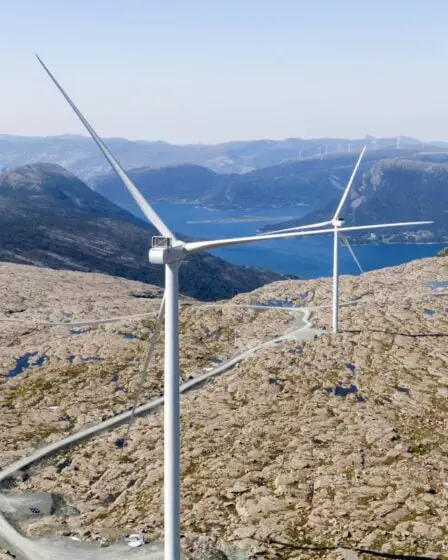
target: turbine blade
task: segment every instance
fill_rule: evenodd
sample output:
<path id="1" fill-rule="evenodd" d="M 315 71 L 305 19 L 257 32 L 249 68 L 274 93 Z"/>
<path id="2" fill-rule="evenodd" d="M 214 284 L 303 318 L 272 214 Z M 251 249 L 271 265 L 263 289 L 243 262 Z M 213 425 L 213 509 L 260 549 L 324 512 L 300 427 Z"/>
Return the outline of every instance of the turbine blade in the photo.
<path id="1" fill-rule="evenodd" d="M 405 222 L 393 223 L 377 224 L 361 226 L 350 226 L 341 228 L 337 228 L 339 232 L 350 231 L 366 230 L 371 229 L 376 229 L 392 227 L 402 227 L 420 225 L 424 225 L 433 224 L 435 221 L 419 221 L 417 222 Z"/>
<path id="2" fill-rule="evenodd" d="M 36 58 L 57 88 L 75 113 L 99 148 L 121 181 L 134 199 L 136 203 L 150 223 L 164 236 L 176 240 L 174 235 L 146 200 L 115 158 L 95 131 L 79 110 L 71 99 L 38 55 L 36 53 Z"/>
<path id="3" fill-rule="evenodd" d="M 261 241 L 308 236 L 320 234 L 334 233 L 334 228 L 330 228 L 332 229 L 300 231 L 295 231 L 277 234 L 272 234 L 272 233 L 247 237 L 224 239 L 207 241 L 191 242 L 187 242 L 183 248 L 188 252 L 212 249 L 228 246 L 251 243 L 256 243 Z"/>
<path id="4" fill-rule="evenodd" d="M 317 235 L 334 233 L 334 228 L 303 231 L 295 231 L 277 234 L 268 234 L 245 237 L 195 242 L 185 243 L 184 250 L 188 252 L 200 251 L 235 245 L 253 243 L 257 243 L 261 241 Z M 432 221 L 421 221 L 419 222 L 406 222 L 368 225 L 364 226 L 355 226 L 343 228 L 338 228 L 338 232 L 361 230 L 374 229 L 389 227 L 399 227 L 429 224 L 435 223 Z"/>
<path id="5" fill-rule="evenodd" d="M 282 233 L 290 231 L 299 231 L 309 229 L 316 228 L 324 226 L 329 225 L 333 222 L 329 221 L 326 221 L 324 222 L 310 224 L 302 226 L 296 226 L 294 227 L 277 230 L 269 231 L 269 233 Z"/>
<path id="6" fill-rule="evenodd" d="M 139 383 L 135 392 L 131 415 L 130 415 L 127 429 L 123 444 L 123 449 L 128 438 L 135 416 L 135 412 L 137 407 L 140 394 L 149 374 L 149 367 L 160 332 L 162 321 L 162 317 L 164 316 L 165 304 L 165 295 L 164 295 L 160 306 L 147 354 L 142 367 Z"/>
<path id="7" fill-rule="evenodd" d="M 346 247 L 349 251 L 361 273 L 364 273 L 364 271 L 347 237 L 341 234 L 340 238 L 342 242 Z"/>
<path id="8" fill-rule="evenodd" d="M 351 175 L 337 208 L 333 217 L 333 221 L 340 216 L 339 215 L 348 195 L 357 173 L 359 167 L 363 157 L 367 148 L 367 144 L 363 148 L 354 168 Z"/>

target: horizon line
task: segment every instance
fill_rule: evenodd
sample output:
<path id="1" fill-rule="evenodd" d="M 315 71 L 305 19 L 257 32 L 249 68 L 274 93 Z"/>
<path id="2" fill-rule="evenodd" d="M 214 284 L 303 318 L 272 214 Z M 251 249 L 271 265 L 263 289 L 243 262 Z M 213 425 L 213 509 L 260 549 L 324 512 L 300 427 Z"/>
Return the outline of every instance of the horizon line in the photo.
<path id="1" fill-rule="evenodd" d="M 421 144 L 427 144 L 448 143 L 448 140 L 438 139 L 439 140 L 423 139 L 406 135 L 386 136 L 374 136 L 367 134 L 363 137 L 351 138 L 347 137 L 331 136 L 307 137 L 301 137 L 271 138 L 267 137 L 261 138 L 253 138 L 237 140 L 228 140 L 216 142 L 174 142 L 166 140 L 131 139 L 123 136 L 108 136 L 103 138 L 106 140 L 122 140 L 132 143 L 154 143 L 164 144 L 172 146 L 218 146 L 233 143 L 267 142 L 278 143 L 291 141 L 312 142 L 340 142 L 355 143 L 359 142 L 365 144 L 366 140 L 371 139 L 371 141 L 389 141 L 405 140 Z M 83 134 L 66 133 L 56 134 L 42 134 L 36 135 L 28 134 L 22 134 L 0 133 L 0 139 L 7 138 L 46 139 L 63 139 L 61 138 L 85 139 L 89 140 L 90 136 Z"/>

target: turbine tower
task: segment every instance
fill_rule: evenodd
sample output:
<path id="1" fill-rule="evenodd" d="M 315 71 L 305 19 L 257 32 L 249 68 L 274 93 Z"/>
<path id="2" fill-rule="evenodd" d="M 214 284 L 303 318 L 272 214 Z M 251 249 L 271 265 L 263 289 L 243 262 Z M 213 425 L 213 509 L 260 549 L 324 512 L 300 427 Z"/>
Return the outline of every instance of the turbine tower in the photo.
<path id="1" fill-rule="evenodd" d="M 339 243 L 340 241 L 346 246 L 360 271 L 362 273 L 364 272 L 348 240 L 342 232 L 344 231 L 362 229 L 382 227 L 404 227 L 414 225 L 420 225 L 434 223 L 429 221 L 421 222 L 405 222 L 384 224 L 381 226 L 377 225 L 367 226 L 358 226 L 347 228 L 343 228 L 344 220 L 340 214 L 345 203 L 357 173 L 363 157 L 367 148 L 367 144 L 362 150 L 334 214 L 331 220 L 327 221 L 284 229 L 277 230 L 270 232 L 276 234 L 282 234 L 288 232 L 295 232 L 311 228 L 316 229 L 322 227 L 331 225 L 333 229 L 333 262 L 332 317 L 332 329 L 334 333 L 338 333 L 339 323 Z"/>
<path id="2" fill-rule="evenodd" d="M 334 233 L 335 228 L 313 230 L 311 226 L 307 226 L 308 231 L 290 231 L 278 234 L 272 233 L 236 238 L 188 242 L 184 242 L 178 239 L 146 200 L 92 127 L 41 59 L 36 55 L 38 60 L 49 77 L 75 113 L 99 148 L 108 162 L 150 223 L 157 229 L 160 235 L 152 237 L 152 246 L 149 252 L 149 263 L 165 267 L 165 287 L 164 296 L 159 313 L 160 318 L 165 310 L 164 401 L 164 560 L 181 560 L 180 544 L 180 409 L 179 386 L 179 287 L 178 280 L 179 268 L 184 258 L 190 253 L 223 247 L 269 240 Z M 347 231 L 372 229 L 386 227 L 391 224 L 338 228 L 338 233 Z M 149 362 L 156 338 L 155 333 L 145 364 Z"/>

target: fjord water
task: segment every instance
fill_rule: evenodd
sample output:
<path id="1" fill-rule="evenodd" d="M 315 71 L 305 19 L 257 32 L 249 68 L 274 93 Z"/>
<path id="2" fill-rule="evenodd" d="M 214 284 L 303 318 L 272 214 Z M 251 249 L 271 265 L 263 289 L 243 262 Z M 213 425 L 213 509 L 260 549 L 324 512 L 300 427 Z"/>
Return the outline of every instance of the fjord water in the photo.
<path id="1" fill-rule="evenodd" d="M 280 222 L 282 219 L 302 217 L 311 211 L 311 207 L 279 208 L 271 208 L 252 210 L 226 210 L 203 208 L 187 204 L 155 204 L 155 208 L 170 228 L 177 232 L 196 238 L 212 239 L 253 235 L 263 226 Z M 233 247 L 212 251 L 215 255 L 235 264 L 268 268 L 278 273 L 295 275 L 305 279 L 331 275 L 332 249 L 332 240 L 330 235 L 311 238 L 287 239 Z M 355 246 L 356 253 L 365 271 L 399 264 L 420 258 L 434 256 L 444 246 L 440 244 L 381 244 L 378 245 Z M 355 274 L 359 272 L 347 250 L 341 247 L 340 254 L 341 274 Z M 254 221 L 226 221 L 233 219 L 244 217 L 261 219 Z M 135 215 L 142 216 L 135 211 Z"/>

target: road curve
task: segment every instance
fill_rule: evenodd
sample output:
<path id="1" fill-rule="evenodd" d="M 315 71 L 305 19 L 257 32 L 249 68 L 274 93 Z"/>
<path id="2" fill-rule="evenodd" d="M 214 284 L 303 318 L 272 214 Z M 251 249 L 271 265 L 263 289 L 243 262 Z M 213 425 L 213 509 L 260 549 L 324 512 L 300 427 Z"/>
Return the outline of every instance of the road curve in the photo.
<path id="1" fill-rule="evenodd" d="M 30 455 L 11 464 L 0 471 L 0 482 L 11 476 L 16 472 L 71 445 L 81 442 L 110 429 L 124 424 L 131 417 L 131 410 L 127 410 L 102 422 L 80 430 L 58 441 L 49 444 L 37 450 Z M 253 347 L 230 359 L 209 371 L 195 377 L 180 385 L 180 392 L 185 393 L 209 379 L 227 371 L 235 365 L 253 355 L 259 350 L 274 346 L 287 339 L 300 338 L 301 331 L 312 328 L 309 320 L 310 312 L 305 308 L 295 309 L 302 314 L 298 328 L 268 341 Z M 148 402 L 136 408 L 135 416 L 143 416 L 153 411 L 164 403 L 164 396 L 152 399 Z"/>
<path id="2" fill-rule="evenodd" d="M 308 308 L 280 308 L 302 315 L 296 319 L 295 328 L 278 337 L 253 347 L 219 365 L 211 370 L 200 375 L 180 385 L 180 392 L 185 393 L 199 386 L 209 379 L 227 371 L 240 362 L 252 356 L 257 352 L 263 349 L 275 346 L 285 340 L 302 339 L 308 340 L 318 333 L 312 327 L 310 320 L 311 312 Z M 58 441 L 48 444 L 30 455 L 11 464 L 0 471 L 0 482 L 14 475 L 18 470 L 23 469 L 72 445 L 87 440 L 96 435 L 126 423 L 131 416 L 133 410 L 129 410 L 92 426 L 80 430 Z M 0 511 L 0 541 L 19 558 L 23 560 L 60 560 L 61 544 L 58 551 L 52 552 L 49 544 L 44 546 L 36 541 L 23 537 L 5 518 Z M 100 549 L 96 550 L 92 556 L 87 554 L 87 550 L 69 552 L 70 542 L 64 549 L 64 560 L 78 559 L 101 558 Z M 153 399 L 136 408 L 135 415 L 142 416 L 151 412 L 163 405 L 164 396 Z M 137 558 L 137 549 L 134 554 L 129 550 L 124 549 L 116 559 Z M 154 551 L 154 556 L 144 557 L 158 559 L 158 551 Z M 113 560 L 112 551 L 109 551 L 109 558 Z M 270 307 L 261 307 L 265 310 Z"/>

